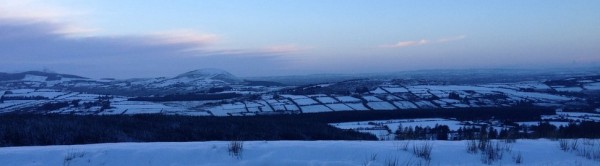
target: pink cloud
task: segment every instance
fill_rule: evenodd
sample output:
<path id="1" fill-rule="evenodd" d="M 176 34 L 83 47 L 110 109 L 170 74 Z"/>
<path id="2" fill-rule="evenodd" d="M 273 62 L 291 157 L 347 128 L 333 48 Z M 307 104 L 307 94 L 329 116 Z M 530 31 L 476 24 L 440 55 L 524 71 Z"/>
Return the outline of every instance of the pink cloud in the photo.
<path id="1" fill-rule="evenodd" d="M 203 33 L 192 30 L 185 29 L 183 30 L 174 30 L 156 33 L 145 35 L 156 40 L 150 41 L 149 40 L 150 44 L 163 45 L 165 44 L 170 45 L 187 45 L 188 48 L 179 51 L 188 52 L 196 52 L 201 51 L 199 52 L 207 51 L 207 46 L 216 43 L 220 38 L 218 35 L 209 33 Z"/>
<path id="2" fill-rule="evenodd" d="M 401 41 L 395 44 L 389 45 L 383 45 L 379 47 L 386 48 L 399 48 L 404 47 L 415 46 L 422 45 L 430 43 L 429 41 L 425 39 L 420 39 L 422 40 L 408 41 Z"/>

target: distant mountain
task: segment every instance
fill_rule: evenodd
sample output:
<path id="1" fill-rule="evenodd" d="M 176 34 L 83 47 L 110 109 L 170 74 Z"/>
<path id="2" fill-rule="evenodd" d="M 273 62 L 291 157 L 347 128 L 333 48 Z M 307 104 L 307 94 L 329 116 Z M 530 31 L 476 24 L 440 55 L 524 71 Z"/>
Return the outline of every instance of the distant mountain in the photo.
<path id="1" fill-rule="evenodd" d="M 205 69 L 201 69 L 188 72 L 179 75 L 171 79 L 182 79 L 203 80 L 217 80 L 229 83 L 239 83 L 243 81 L 232 74 L 224 70 L 211 68 L 207 68 Z"/>
<path id="2" fill-rule="evenodd" d="M 178 93 L 187 93 L 204 92 L 213 88 L 239 86 L 284 86 L 281 83 L 269 81 L 263 81 L 243 80 L 224 70 L 211 68 L 206 68 L 183 73 L 173 77 L 142 78 L 128 79 L 91 79 L 75 75 L 36 71 L 31 71 L 19 73 L 0 73 L 0 89 L 30 88 L 37 89 L 41 88 L 58 89 L 68 89 L 73 91 L 103 94 L 110 94 L 128 96 L 163 95 Z"/>
<path id="3" fill-rule="evenodd" d="M 22 80 L 27 81 L 27 80 L 31 81 L 35 80 L 40 81 L 51 81 L 62 80 L 63 78 L 68 79 L 89 79 L 84 77 L 74 75 L 45 72 L 39 71 L 26 71 L 28 72 L 14 73 L 0 73 L 0 81 L 15 81 Z"/>
<path id="4" fill-rule="evenodd" d="M 163 77 L 156 78 L 138 79 L 131 79 L 125 80 L 115 81 L 115 85 L 123 86 L 128 87 L 142 87 L 146 89 L 150 88 L 157 89 L 174 89 L 184 91 L 193 91 L 205 89 L 213 87 L 229 86 L 231 85 L 242 84 L 244 81 L 240 79 L 228 72 L 220 69 L 200 69 L 181 74 L 171 78 Z"/>

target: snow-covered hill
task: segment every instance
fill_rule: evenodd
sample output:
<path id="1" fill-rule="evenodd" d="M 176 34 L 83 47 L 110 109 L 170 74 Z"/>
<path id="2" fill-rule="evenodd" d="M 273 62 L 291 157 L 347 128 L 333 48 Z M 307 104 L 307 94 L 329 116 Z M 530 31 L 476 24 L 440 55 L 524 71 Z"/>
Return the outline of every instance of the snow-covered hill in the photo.
<path id="1" fill-rule="evenodd" d="M 15 73 L 0 73 L 0 81 L 53 81 L 57 80 L 82 79 L 87 79 L 87 78 L 79 76 L 66 74 L 61 74 L 48 72 L 38 71 L 27 71 L 29 72 Z"/>
<path id="2" fill-rule="evenodd" d="M 433 147 L 431 153 L 431 160 L 428 164 L 424 159 L 416 157 L 412 151 L 412 147 L 422 145 L 425 141 L 272 141 L 251 141 L 244 142 L 240 157 L 232 156 L 228 151 L 229 142 L 197 142 L 175 143 L 120 143 L 62 146 L 14 147 L 0 148 L 0 159 L 2 165 L 21 166 L 67 165 L 72 166 L 98 166 L 109 165 L 113 166 L 156 165 L 186 166 L 191 165 L 220 165 L 224 166 L 235 165 L 258 166 L 278 165 L 295 166 L 317 165 L 322 166 L 382 166 L 397 161 L 397 165 L 483 165 L 481 154 L 472 154 L 466 152 L 466 141 L 428 141 Z M 515 143 L 505 144 L 511 149 L 502 152 L 502 158 L 491 163 L 491 165 L 548 165 L 553 166 L 566 165 L 598 165 L 600 162 L 584 158 L 573 152 L 567 152 L 560 150 L 559 141 L 541 140 L 519 140 Z M 598 150 L 598 140 L 587 140 L 593 144 L 593 150 Z M 398 147 L 408 142 L 409 150 L 405 151 Z M 516 158 L 521 154 L 521 164 L 516 164 Z M 591 146 L 582 144 L 581 148 Z"/>
<path id="3" fill-rule="evenodd" d="M 101 91 L 105 93 L 125 95 L 142 93 L 149 94 L 160 94 L 164 92 L 186 92 L 210 89 L 210 88 L 244 84 L 244 80 L 238 78 L 232 74 L 226 71 L 218 69 L 201 69 L 188 72 L 172 77 L 144 78 L 117 80 L 119 79 L 91 79 L 80 76 L 34 71 L 19 73 L 0 73 L 0 89 L 32 88 L 33 89 L 41 88 L 58 89 L 72 89 L 83 90 L 87 92 L 94 92 Z"/>
<path id="4" fill-rule="evenodd" d="M 143 80 L 146 84 L 143 86 L 149 87 L 160 88 L 164 88 L 176 86 L 181 87 L 207 87 L 222 86 L 242 83 L 243 81 L 230 73 L 226 71 L 218 69 L 210 69 L 204 69 L 196 70 L 184 73 L 172 78 L 157 78 L 149 80 Z M 131 82 L 134 84 L 144 84 L 144 82 Z"/>
<path id="5" fill-rule="evenodd" d="M 243 81 L 230 73 L 224 70 L 211 68 L 207 68 L 205 69 L 195 70 L 181 74 L 173 78 L 174 79 L 180 79 L 185 78 L 197 80 L 203 79 L 207 79 L 218 80 L 231 83 L 238 83 Z"/>

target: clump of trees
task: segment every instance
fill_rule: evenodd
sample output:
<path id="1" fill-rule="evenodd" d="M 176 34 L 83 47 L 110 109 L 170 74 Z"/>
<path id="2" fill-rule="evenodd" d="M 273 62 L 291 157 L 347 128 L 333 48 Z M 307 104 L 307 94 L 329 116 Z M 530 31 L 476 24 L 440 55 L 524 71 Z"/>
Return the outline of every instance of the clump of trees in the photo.
<path id="1" fill-rule="evenodd" d="M 571 138 L 600 138 L 600 122 L 584 121 L 586 122 L 570 123 L 566 126 L 561 126 L 557 127 L 547 122 L 541 122 L 537 125 L 529 126 L 520 126 L 516 125 L 512 126 L 508 125 L 499 130 L 487 125 L 477 126 L 463 126 L 456 130 L 449 130 L 447 125 L 437 125 L 434 127 L 423 127 L 419 126 L 411 127 L 404 127 L 400 126 L 395 132 L 395 138 L 399 140 L 466 140 L 489 139 L 501 139 L 508 143 L 514 142 L 518 139 L 529 139 L 548 138 L 552 139 Z"/>
<path id="2" fill-rule="evenodd" d="M 92 101 L 84 102 L 81 104 L 80 105 L 81 100 L 75 100 L 71 101 L 71 103 L 73 106 L 74 107 L 78 107 L 81 105 L 82 105 L 84 109 L 89 109 L 89 108 L 97 106 L 101 108 L 99 109 L 102 110 L 113 108 L 112 106 L 111 108 L 111 102 L 110 100 L 114 97 L 106 95 L 104 96 L 100 96 L 96 101 Z"/>
<path id="3" fill-rule="evenodd" d="M 40 109 L 47 111 L 51 111 L 60 109 L 66 107 L 68 107 L 70 105 L 69 102 L 55 102 L 51 103 L 46 103 L 41 106 L 40 105 Z"/>
<path id="4" fill-rule="evenodd" d="M 328 112 L 305 114 L 297 115 L 300 116 L 315 119 L 320 119 L 332 123 L 376 120 L 399 119 L 430 118 L 454 118 L 459 121 L 489 120 L 493 118 L 497 120 L 508 121 L 539 121 L 541 115 L 554 115 L 555 111 L 550 109 L 537 107 L 505 107 L 503 108 L 459 108 L 437 109 L 419 109 L 395 111 L 350 111 Z"/>
<path id="5" fill-rule="evenodd" d="M 398 126 L 400 127 L 395 131 L 396 136 L 394 137 L 398 140 L 419 140 L 417 139 L 425 140 L 423 139 L 432 140 L 448 140 L 448 134 L 450 131 L 449 127 L 445 125 L 436 125 L 436 126 L 432 128 L 428 126 L 426 127 L 417 126 L 413 127 L 408 127 L 402 128 L 402 126 Z"/>
<path id="6" fill-rule="evenodd" d="M 449 96 L 449 99 L 461 100 L 462 99 L 459 94 L 455 92 L 450 92 L 448 98 Z"/>
<path id="7" fill-rule="evenodd" d="M 575 123 L 570 123 L 566 126 L 561 126 L 557 127 L 549 123 L 545 122 L 541 123 L 537 126 L 532 127 L 533 133 L 533 138 L 545 138 L 543 137 L 550 138 L 600 138 L 600 123 L 596 122 L 586 121 L 585 122 Z"/>

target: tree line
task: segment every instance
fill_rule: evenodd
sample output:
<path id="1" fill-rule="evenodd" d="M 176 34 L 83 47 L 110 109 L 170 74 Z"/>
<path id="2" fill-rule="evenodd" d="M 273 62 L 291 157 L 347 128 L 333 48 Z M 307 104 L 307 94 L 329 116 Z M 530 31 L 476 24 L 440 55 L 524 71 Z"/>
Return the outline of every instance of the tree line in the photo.
<path id="1" fill-rule="evenodd" d="M 26 114 L 0 114 L 0 146 L 58 145 L 118 142 L 173 142 L 227 140 L 377 140 L 375 136 L 350 130 L 344 130 L 333 127 L 329 123 L 378 120 L 424 118 L 454 118 L 458 120 L 486 120 L 490 119 L 519 120 L 540 120 L 540 115 L 551 114 L 555 112 L 537 108 L 460 108 L 445 110 L 412 110 L 390 111 L 346 111 L 288 115 L 266 115 L 239 117 L 206 117 L 163 115 L 156 114 L 136 115 L 73 115 L 51 114 L 46 115 Z M 449 130 L 442 126 L 431 131 L 442 137 Z M 412 136 L 413 140 L 422 137 Z M 72 101 L 72 105 L 77 103 Z"/>
<path id="2" fill-rule="evenodd" d="M 188 93 L 186 94 L 174 94 L 162 96 L 139 97 L 130 98 L 127 100 L 132 101 L 151 101 L 155 102 L 172 101 L 188 101 L 209 100 L 219 100 L 230 99 L 239 97 L 243 96 L 241 94 L 233 93 L 204 93 L 200 94 L 192 93 Z"/>
<path id="3" fill-rule="evenodd" d="M 63 115 L 53 114 L 47 115 L 25 114 L 9 114 L 0 116 L 0 146 L 62 145 L 119 142 L 174 142 L 197 141 L 230 140 L 376 140 L 375 136 L 348 130 L 342 130 L 321 122 L 304 120 L 291 116 L 263 116 L 241 117 L 203 117 L 160 115 L 112 115 L 108 116 L 92 115 L 83 116 L 79 115 Z"/>
<path id="4" fill-rule="evenodd" d="M 500 129 L 497 129 L 489 125 L 475 126 L 463 126 L 456 130 L 450 130 L 448 126 L 444 125 L 436 125 L 433 127 L 425 126 L 403 127 L 400 125 L 394 132 L 395 139 L 400 140 L 453 140 L 496 139 L 514 140 L 517 139 L 530 139 L 547 138 L 551 139 L 580 138 L 600 138 L 600 122 L 585 121 L 583 122 L 572 122 L 565 126 L 561 125 L 558 127 L 548 122 L 541 122 L 536 125 L 527 126 L 523 125 L 506 125 Z"/>
<path id="5" fill-rule="evenodd" d="M 503 121 L 539 121 L 542 114 L 543 115 L 555 115 L 555 110 L 541 107 L 528 106 L 526 107 L 493 107 L 471 108 L 448 108 L 426 109 L 411 109 L 403 110 L 381 111 L 345 111 L 325 112 L 315 113 L 299 114 L 298 117 L 310 119 L 331 123 L 352 122 L 359 121 L 380 120 L 403 119 L 426 118 L 442 118 L 455 119 L 459 121 L 489 120 L 491 119 Z"/>

